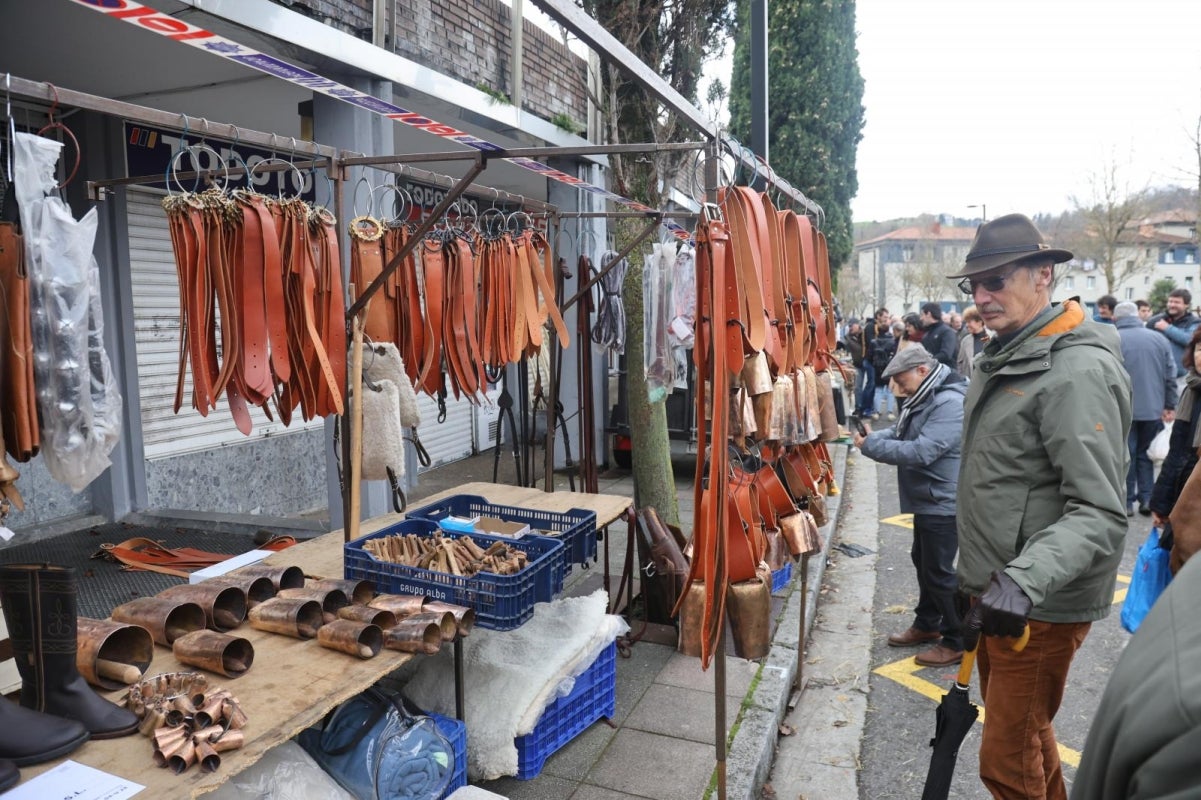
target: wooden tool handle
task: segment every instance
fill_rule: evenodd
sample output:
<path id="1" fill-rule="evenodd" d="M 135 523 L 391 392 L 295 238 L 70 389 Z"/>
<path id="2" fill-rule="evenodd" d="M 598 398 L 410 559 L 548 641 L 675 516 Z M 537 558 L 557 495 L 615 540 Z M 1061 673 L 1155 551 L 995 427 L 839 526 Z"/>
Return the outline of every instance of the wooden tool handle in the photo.
<path id="1" fill-rule="evenodd" d="M 104 659 L 96 659 L 96 672 L 99 676 L 128 685 L 138 682 L 142 676 L 142 672 L 137 666 Z"/>

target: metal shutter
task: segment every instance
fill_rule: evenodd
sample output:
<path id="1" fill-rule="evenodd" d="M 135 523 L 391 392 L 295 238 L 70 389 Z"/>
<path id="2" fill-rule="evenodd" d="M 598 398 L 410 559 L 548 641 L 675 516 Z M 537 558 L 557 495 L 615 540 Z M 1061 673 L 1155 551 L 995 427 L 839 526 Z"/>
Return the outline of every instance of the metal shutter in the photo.
<path id="1" fill-rule="evenodd" d="M 473 437 L 475 409 L 467 400 L 455 401 L 451 395 L 446 401 L 447 415 L 445 422 L 437 423 L 438 411 L 436 402 L 425 394 L 418 394 L 418 404 L 421 415 L 421 424 L 418 429 L 418 434 L 431 459 L 431 468 L 472 455 L 475 447 Z"/>
<path id="2" fill-rule="evenodd" d="M 138 373 L 145 459 L 154 459 L 241 443 L 256 438 L 321 427 L 321 418 L 304 424 L 297 416 L 290 427 L 268 420 L 259 408 L 251 408 L 253 427 L 250 437 L 243 436 L 235 427 L 223 398 L 205 418 L 190 407 L 191 387 L 190 373 L 185 378 L 184 403 L 178 414 L 173 413 L 178 361 L 180 329 L 178 281 L 165 213 L 161 207 L 162 192 L 137 188 L 127 192 L 130 260 Z"/>

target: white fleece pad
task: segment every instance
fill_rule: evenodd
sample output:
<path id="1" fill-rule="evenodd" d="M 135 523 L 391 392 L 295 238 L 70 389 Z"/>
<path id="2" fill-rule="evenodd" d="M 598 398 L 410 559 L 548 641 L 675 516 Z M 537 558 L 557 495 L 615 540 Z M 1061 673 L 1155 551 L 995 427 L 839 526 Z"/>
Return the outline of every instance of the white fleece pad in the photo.
<path id="1" fill-rule="evenodd" d="M 559 696 L 570 691 L 573 678 L 586 671 L 604 647 L 629 628 L 622 618 L 606 614 L 608 598 L 603 589 L 585 597 L 562 598 L 549 603 L 538 603 L 530 620 L 516 630 L 500 632 L 475 628 L 464 641 L 465 711 L 468 735 L 468 774 L 470 781 L 489 780 L 518 773 L 518 754 L 513 740 L 532 731 L 545 708 Z M 453 661 L 449 646 L 437 656 L 425 658 L 404 693 L 420 707 L 448 715 L 454 715 Z"/>

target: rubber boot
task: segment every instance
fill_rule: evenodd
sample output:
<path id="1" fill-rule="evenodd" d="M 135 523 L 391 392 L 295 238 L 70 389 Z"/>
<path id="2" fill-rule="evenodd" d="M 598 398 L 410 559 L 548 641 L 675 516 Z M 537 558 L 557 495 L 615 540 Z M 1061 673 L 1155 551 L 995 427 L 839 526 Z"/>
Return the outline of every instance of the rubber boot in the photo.
<path id="1" fill-rule="evenodd" d="M 99 696 L 80 675 L 76 666 L 77 639 L 76 586 L 74 569 L 46 564 L 23 564 L 0 567 L 0 596 L 17 666 L 22 679 L 21 706 L 81 722 L 95 740 L 134 734 L 139 723 L 137 716 Z"/>
<path id="2" fill-rule="evenodd" d="M 27 766 L 55 759 L 74 751 L 90 738 L 90 734 L 81 722 L 30 710 L 0 697 L 0 759 L 11 761 L 16 766 Z M 8 771 L 0 765 L 0 780 Z"/>
<path id="3" fill-rule="evenodd" d="M 19 780 L 20 774 L 16 764 L 12 761 L 7 759 L 0 759 L 0 792 L 3 792 L 15 785 Z"/>

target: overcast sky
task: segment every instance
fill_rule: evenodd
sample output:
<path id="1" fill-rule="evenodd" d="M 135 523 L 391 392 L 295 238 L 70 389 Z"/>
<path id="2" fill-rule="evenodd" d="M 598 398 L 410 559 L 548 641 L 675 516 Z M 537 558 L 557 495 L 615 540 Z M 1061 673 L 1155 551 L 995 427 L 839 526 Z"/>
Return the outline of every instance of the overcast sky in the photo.
<path id="1" fill-rule="evenodd" d="M 1010 212 L 1058 212 L 1071 207 L 1070 196 L 1088 197 L 1090 178 L 1108 162 L 1117 162 L 1133 186 L 1191 183 L 1186 171 L 1197 171 L 1197 157 L 1190 140 L 1201 111 L 1201 2 L 1197 0 L 857 0 L 858 59 L 865 82 L 866 123 L 858 152 L 859 192 L 853 203 L 855 221 L 910 216 L 926 212 L 978 217 L 982 203 L 991 218 Z"/>

